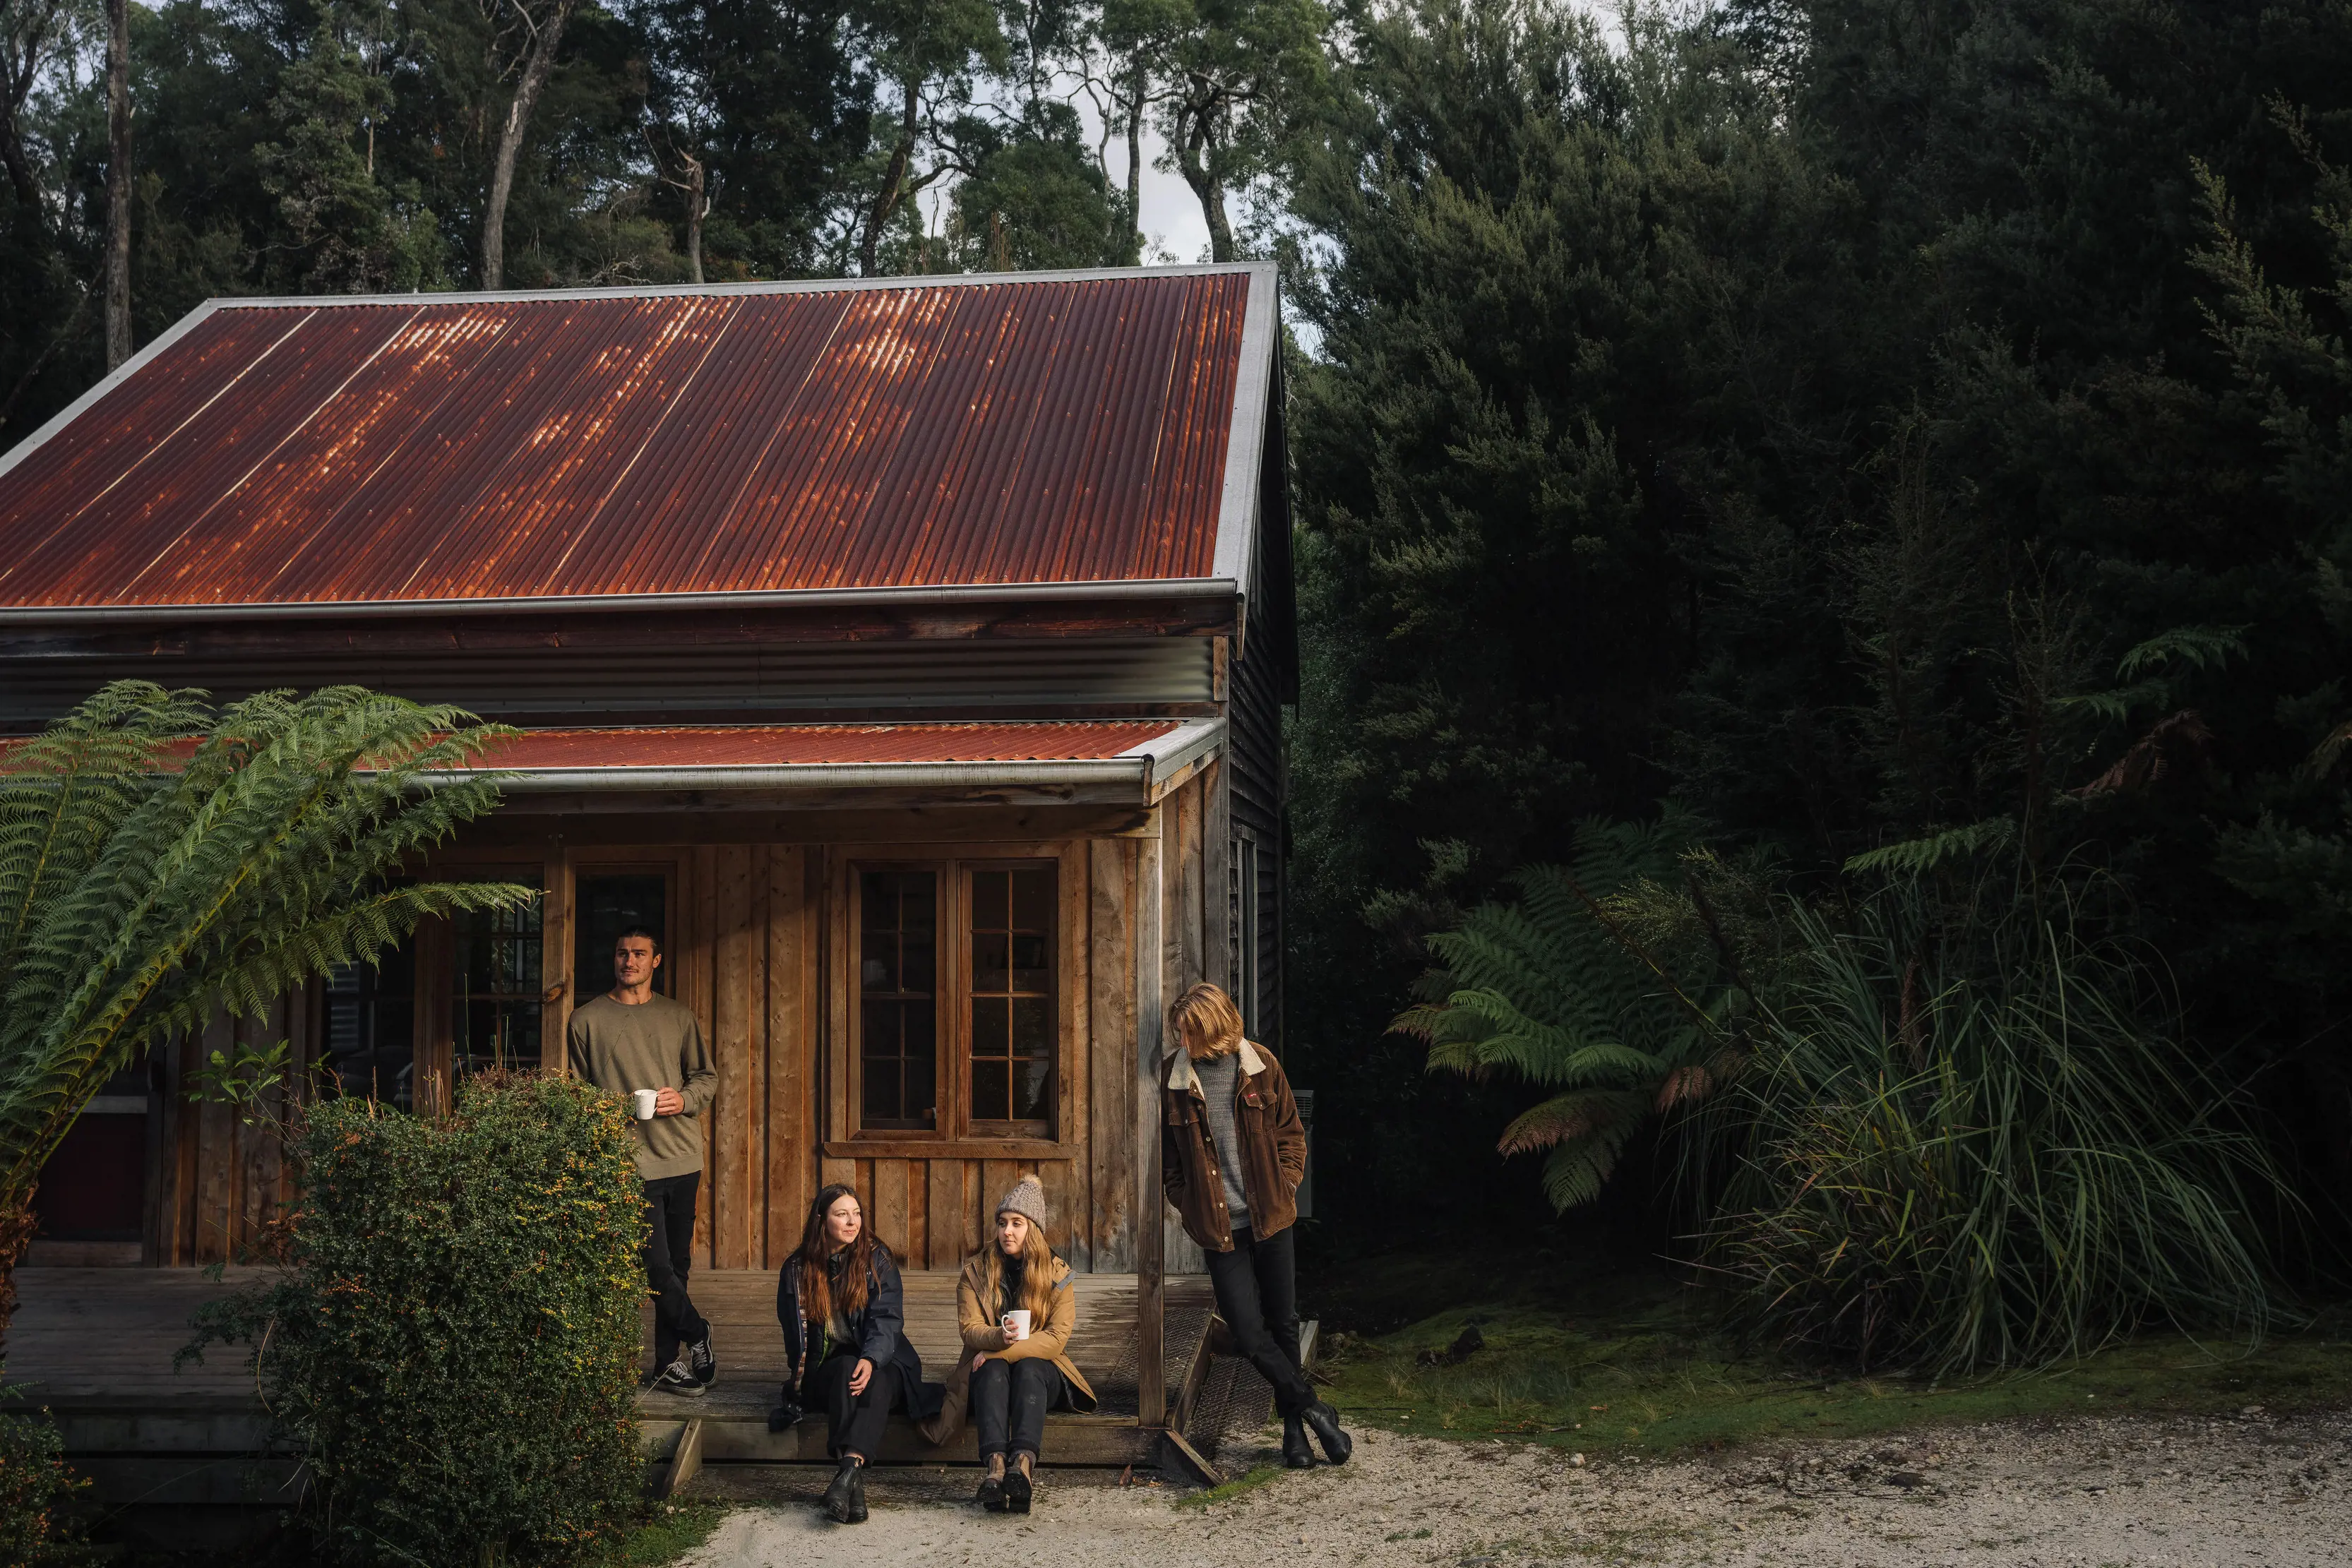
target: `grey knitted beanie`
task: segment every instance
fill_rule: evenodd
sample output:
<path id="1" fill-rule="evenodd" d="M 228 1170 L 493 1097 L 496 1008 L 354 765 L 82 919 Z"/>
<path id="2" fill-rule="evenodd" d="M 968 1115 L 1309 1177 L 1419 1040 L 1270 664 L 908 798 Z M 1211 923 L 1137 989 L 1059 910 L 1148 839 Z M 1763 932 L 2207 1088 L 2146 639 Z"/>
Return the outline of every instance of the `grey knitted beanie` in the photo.
<path id="1" fill-rule="evenodd" d="M 1040 1182 L 1034 1175 L 1024 1176 L 996 1207 L 995 1213 L 1016 1212 L 1023 1214 L 1034 1225 L 1044 1228 L 1048 1220 L 1047 1202 Z"/>

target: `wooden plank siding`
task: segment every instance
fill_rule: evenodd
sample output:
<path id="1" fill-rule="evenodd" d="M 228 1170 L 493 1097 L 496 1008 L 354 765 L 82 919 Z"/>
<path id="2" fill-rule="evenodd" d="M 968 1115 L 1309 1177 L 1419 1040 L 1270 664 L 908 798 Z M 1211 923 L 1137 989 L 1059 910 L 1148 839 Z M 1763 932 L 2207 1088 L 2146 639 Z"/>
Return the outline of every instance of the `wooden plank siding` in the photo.
<path id="1" fill-rule="evenodd" d="M 1140 831 L 1041 841 L 943 841 L 932 821 L 911 821 L 904 841 L 662 843 L 656 818 L 635 843 L 608 836 L 588 852 L 552 832 L 533 851 L 548 896 L 542 946 L 544 1060 L 563 1070 L 563 1030 L 579 1001 L 572 976 L 576 879 L 617 867 L 669 878 L 665 962 L 672 995 L 695 1013 L 714 1050 L 719 1085 L 709 1113 L 694 1260 L 707 1270 L 775 1269 L 797 1245 L 814 1190 L 835 1180 L 855 1186 L 877 1230 L 917 1270 L 952 1270 L 989 1235 L 994 1203 L 1023 1176 L 1035 1174 L 1048 1195 L 1055 1244 L 1081 1272 L 1197 1271 L 1202 1262 L 1159 1197 L 1156 1074 L 1164 998 L 1213 969 L 1224 934 L 1219 898 L 1226 788 L 1213 764 L 1150 810 Z M 882 859 L 968 868 L 995 860 L 1053 861 L 1057 868 L 1058 1090 L 1054 1129 L 1045 1139 L 856 1133 L 848 1072 L 858 936 L 851 925 L 856 863 Z M 182 1089 L 209 1051 L 289 1038 L 304 1064 L 323 1054 L 326 1017 L 321 986 L 262 1019 L 219 1025 L 158 1061 L 157 1135 L 145 1260 L 184 1266 L 243 1258 L 291 1190 L 276 1139 L 218 1108 L 190 1105 Z M 454 944 L 446 928 L 429 922 L 418 934 L 419 1098 L 430 1105 L 452 1061 L 446 971 Z M 454 875 L 518 862 L 516 836 L 509 823 L 497 842 L 436 856 L 436 872 Z M 941 1050 L 962 1049 L 963 1031 L 942 1019 Z M 966 947 L 960 936 L 941 943 L 942 963 Z"/>

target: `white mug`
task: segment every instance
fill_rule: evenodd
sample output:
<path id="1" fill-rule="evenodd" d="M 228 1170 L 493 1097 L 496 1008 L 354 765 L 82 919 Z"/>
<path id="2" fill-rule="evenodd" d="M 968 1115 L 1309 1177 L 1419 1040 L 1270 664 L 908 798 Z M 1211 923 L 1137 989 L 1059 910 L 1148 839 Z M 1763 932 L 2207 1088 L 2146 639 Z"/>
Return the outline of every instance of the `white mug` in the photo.
<path id="1" fill-rule="evenodd" d="M 1025 1309 L 1016 1309 L 1005 1312 L 1007 1333 L 1012 1341 L 1022 1341 L 1031 1336 L 1032 1312 Z"/>
<path id="2" fill-rule="evenodd" d="M 632 1092 L 633 1113 L 635 1119 L 641 1121 L 650 1121 L 656 1115 L 656 1102 L 658 1091 L 640 1088 Z"/>

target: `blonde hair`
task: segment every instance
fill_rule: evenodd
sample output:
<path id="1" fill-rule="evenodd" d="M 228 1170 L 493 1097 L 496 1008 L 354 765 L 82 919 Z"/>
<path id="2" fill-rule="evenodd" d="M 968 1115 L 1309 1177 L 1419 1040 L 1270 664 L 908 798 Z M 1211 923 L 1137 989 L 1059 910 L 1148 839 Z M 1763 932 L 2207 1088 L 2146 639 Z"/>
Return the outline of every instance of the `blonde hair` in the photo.
<path id="1" fill-rule="evenodd" d="M 1022 1252 L 1023 1271 L 1021 1309 L 1031 1312 L 1034 1324 L 1044 1324 L 1049 1314 L 1053 1282 L 1050 1277 L 1054 1254 L 1041 1224 L 1024 1214 L 1023 1218 L 1028 1220 L 1028 1235 Z M 1002 1248 L 992 1235 L 982 1245 L 983 1266 L 981 1291 L 984 1309 L 992 1313 L 1005 1310 L 1002 1301 L 1005 1260 Z"/>
<path id="2" fill-rule="evenodd" d="M 1171 1006 L 1168 1024 L 1178 1039 L 1196 1059 L 1206 1060 L 1232 1052 L 1241 1045 L 1244 1033 L 1244 1020 L 1229 995 L 1220 986 L 1205 981 L 1192 986 Z M 1202 1044 L 1196 1049 L 1192 1041 L 1195 1034 Z"/>

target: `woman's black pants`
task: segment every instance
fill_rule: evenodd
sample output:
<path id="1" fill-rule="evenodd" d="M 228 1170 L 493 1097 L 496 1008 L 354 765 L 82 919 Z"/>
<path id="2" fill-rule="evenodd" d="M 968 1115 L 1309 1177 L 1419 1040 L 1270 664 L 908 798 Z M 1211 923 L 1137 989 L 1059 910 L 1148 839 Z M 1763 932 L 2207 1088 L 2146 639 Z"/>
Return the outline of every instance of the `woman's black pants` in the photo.
<path id="1" fill-rule="evenodd" d="M 1067 1385 L 1062 1374 L 1051 1361 L 1037 1356 L 1011 1362 L 991 1357 L 971 1375 L 969 1385 L 971 1408 L 978 1435 L 978 1454 L 983 1461 L 992 1455 L 1021 1452 L 1040 1455 L 1047 1412 L 1062 1401 Z"/>
<path id="2" fill-rule="evenodd" d="M 1288 1228 L 1261 1241 L 1247 1228 L 1235 1230 L 1232 1250 L 1205 1254 L 1218 1313 L 1231 1331 L 1240 1354 L 1246 1357 L 1273 1387 L 1277 1411 L 1286 1417 L 1304 1412 L 1318 1401 L 1300 1363 L 1294 1253 L 1295 1228 Z"/>
<path id="3" fill-rule="evenodd" d="M 854 1347 L 846 1347 L 823 1363 L 809 1380 L 809 1402 L 813 1407 L 824 1409 L 828 1422 L 828 1453 L 835 1458 L 851 1452 L 871 1461 L 878 1457 L 889 1414 L 898 1393 L 898 1373 L 888 1364 L 877 1364 L 862 1393 L 852 1396 L 848 1385 L 860 1356 Z"/>

